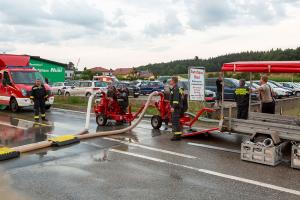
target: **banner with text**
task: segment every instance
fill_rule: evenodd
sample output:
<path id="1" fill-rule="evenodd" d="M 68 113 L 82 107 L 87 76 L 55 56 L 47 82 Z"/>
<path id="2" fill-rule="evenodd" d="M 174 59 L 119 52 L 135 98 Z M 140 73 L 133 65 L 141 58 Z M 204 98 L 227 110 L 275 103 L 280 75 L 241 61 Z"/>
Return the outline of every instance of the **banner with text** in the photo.
<path id="1" fill-rule="evenodd" d="M 204 101 L 205 99 L 205 69 L 202 67 L 190 67 L 189 70 L 189 100 L 196 101 Z"/>

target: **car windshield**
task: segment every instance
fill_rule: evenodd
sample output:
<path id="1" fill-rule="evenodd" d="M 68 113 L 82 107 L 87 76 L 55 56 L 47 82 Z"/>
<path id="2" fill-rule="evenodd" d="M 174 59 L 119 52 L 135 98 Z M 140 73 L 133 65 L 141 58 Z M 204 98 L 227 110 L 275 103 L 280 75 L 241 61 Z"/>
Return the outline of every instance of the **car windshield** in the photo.
<path id="1" fill-rule="evenodd" d="M 64 83 L 65 86 L 72 86 L 72 83 Z"/>
<path id="2" fill-rule="evenodd" d="M 105 82 L 95 82 L 95 87 L 107 87 L 108 84 Z"/>
<path id="3" fill-rule="evenodd" d="M 271 82 L 268 82 L 268 86 L 269 85 L 273 88 L 279 88 L 279 87 Z"/>
<path id="4" fill-rule="evenodd" d="M 36 80 L 39 79 L 43 83 L 45 82 L 44 79 L 40 73 L 36 71 L 12 71 L 10 72 L 13 80 L 15 84 L 31 84 L 31 85 L 35 84 Z"/>
<path id="5" fill-rule="evenodd" d="M 252 82 L 252 87 L 257 88 L 260 86 L 256 83 Z M 247 81 L 246 84 L 246 86 L 250 87 L 250 81 Z"/>
<path id="6" fill-rule="evenodd" d="M 277 86 L 278 87 L 282 87 L 284 86 L 280 83 L 272 81 L 271 83 Z"/>
<path id="7" fill-rule="evenodd" d="M 236 85 L 234 86 L 239 86 L 239 80 L 235 79 L 231 78 L 233 79 L 228 79 L 230 80 Z"/>

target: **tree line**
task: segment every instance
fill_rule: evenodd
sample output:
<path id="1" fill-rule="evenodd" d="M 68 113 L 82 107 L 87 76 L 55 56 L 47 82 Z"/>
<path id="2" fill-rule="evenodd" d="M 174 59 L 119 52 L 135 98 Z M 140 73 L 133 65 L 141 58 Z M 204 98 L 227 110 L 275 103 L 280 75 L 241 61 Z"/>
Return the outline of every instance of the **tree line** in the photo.
<path id="1" fill-rule="evenodd" d="M 152 72 L 155 76 L 162 75 L 187 74 L 189 66 L 200 66 L 205 68 L 207 72 L 218 72 L 221 70 L 221 66 L 225 63 L 239 61 L 287 61 L 300 60 L 300 47 L 294 49 L 272 49 L 268 51 L 249 51 L 238 53 L 232 53 L 206 59 L 199 59 L 198 55 L 192 59 L 178 60 L 164 63 L 160 63 L 150 64 L 138 67 L 137 70 L 140 71 L 148 70 Z"/>

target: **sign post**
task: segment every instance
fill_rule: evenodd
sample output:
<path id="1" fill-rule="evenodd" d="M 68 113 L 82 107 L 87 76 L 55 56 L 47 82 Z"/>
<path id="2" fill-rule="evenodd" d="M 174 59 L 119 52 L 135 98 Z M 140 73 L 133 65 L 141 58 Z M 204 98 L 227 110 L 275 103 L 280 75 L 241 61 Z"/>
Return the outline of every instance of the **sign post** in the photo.
<path id="1" fill-rule="evenodd" d="M 194 101 L 205 101 L 205 68 L 203 67 L 189 67 L 189 100 Z"/>

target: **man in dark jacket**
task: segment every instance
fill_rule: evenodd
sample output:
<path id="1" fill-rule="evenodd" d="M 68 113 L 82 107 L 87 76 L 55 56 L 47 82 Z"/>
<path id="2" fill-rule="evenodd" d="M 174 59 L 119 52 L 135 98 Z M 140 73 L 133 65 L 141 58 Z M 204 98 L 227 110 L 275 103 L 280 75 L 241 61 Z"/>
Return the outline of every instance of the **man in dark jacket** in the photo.
<path id="1" fill-rule="evenodd" d="M 173 76 L 170 82 L 170 100 L 172 116 L 172 131 L 174 135 L 172 139 L 170 140 L 175 141 L 181 140 L 181 136 L 182 132 L 181 133 L 180 119 L 180 115 L 182 107 L 182 99 L 179 88 L 177 84 L 178 82 L 178 78 Z"/>
<path id="2" fill-rule="evenodd" d="M 250 96 L 250 92 L 249 88 L 245 87 L 245 81 L 246 80 L 242 79 L 239 81 L 239 85 L 240 85 L 235 91 L 235 99 L 237 106 L 237 118 L 240 119 L 248 119 L 249 100 Z"/>
<path id="3" fill-rule="evenodd" d="M 216 81 L 216 85 L 217 91 L 216 93 L 217 107 L 221 106 L 222 100 L 222 88 L 224 84 L 223 81 L 222 75 L 220 74 Z"/>
<path id="4" fill-rule="evenodd" d="M 34 117 L 35 121 L 39 121 L 39 115 L 41 112 L 41 116 L 42 120 L 46 121 L 45 106 L 45 101 L 47 100 L 48 96 L 47 92 L 44 86 L 41 81 L 42 80 L 37 79 L 35 85 L 32 87 L 30 99 L 34 102 Z"/>

